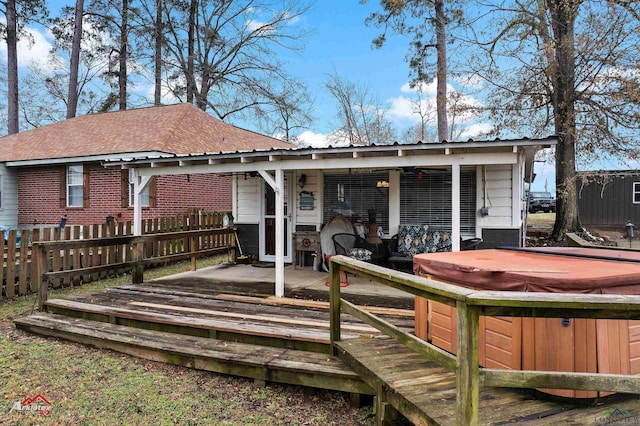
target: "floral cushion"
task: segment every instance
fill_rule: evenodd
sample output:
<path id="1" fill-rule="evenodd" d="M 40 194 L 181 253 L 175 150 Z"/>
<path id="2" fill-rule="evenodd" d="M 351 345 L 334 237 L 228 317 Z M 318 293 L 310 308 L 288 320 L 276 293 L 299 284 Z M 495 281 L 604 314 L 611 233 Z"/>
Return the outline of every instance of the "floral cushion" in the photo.
<path id="1" fill-rule="evenodd" d="M 353 248 L 351 249 L 350 249 L 348 254 L 349 256 L 358 260 L 366 261 L 370 261 L 371 259 L 372 252 L 369 250 L 362 248 Z"/>
<path id="2" fill-rule="evenodd" d="M 452 251 L 452 243 L 450 233 L 446 231 L 431 231 L 426 234 L 426 238 L 427 240 L 425 245 L 426 249 L 423 251 L 426 253 Z"/>
<path id="3" fill-rule="evenodd" d="M 400 225 L 398 233 L 398 253 L 400 253 L 408 256 L 412 256 L 416 254 L 425 252 L 428 232 L 428 225 Z"/>

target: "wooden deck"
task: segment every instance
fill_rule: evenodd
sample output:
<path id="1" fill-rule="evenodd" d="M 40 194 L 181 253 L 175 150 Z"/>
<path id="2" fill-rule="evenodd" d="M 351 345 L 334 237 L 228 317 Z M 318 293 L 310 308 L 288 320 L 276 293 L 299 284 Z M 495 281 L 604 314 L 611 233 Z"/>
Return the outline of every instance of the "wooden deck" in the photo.
<path id="1" fill-rule="evenodd" d="M 404 415 L 415 424 L 456 425 L 456 378 L 454 374 L 429 361 L 391 338 L 381 338 L 367 339 L 357 338 L 337 343 L 341 358 L 356 371 L 371 388 L 385 388 L 383 394 L 390 398 L 386 402 L 395 407 L 401 407 Z M 637 410 L 639 402 L 638 396 L 630 396 L 618 395 L 602 401 L 595 406 L 573 403 L 541 397 L 537 398 L 534 392 L 500 388 L 481 388 L 480 397 L 480 425 L 501 425 L 515 423 L 530 425 L 594 425 L 596 417 L 604 416 L 610 408 L 631 411 Z M 379 404 L 377 409 L 385 409 Z"/>
<path id="2" fill-rule="evenodd" d="M 353 394 L 376 395 L 376 388 L 384 387 L 386 397 L 395 401 L 377 401 L 377 408 L 382 410 L 384 402 L 403 407 L 404 416 L 416 424 L 455 424 L 455 376 L 431 363 L 407 348 L 383 336 L 375 329 L 345 313 L 341 314 L 342 341 L 337 342 L 338 356 L 331 356 L 328 293 L 298 291 L 287 294 L 296 297 L 276 298 L 267 295 L 272 286 L 257 284 L 250 286 L 182 278 L 178 280 L 155 281 L 139 285 L 124 285 L 97 292 L 45 301 L 46 311 L 15 320 L 16 327 L 32 332 L 114 350 L 135 356 L 200 369 L 252 378 L 258 381 L 269 381 L 336 390 Z M 552 424 L 594 424 L 595 417 L 606 415 L 609 409 L 636 410 L 639 404 L 637 396 L 617 396 L 603 400 L 604 404 L 588 407 L 533 398 L 533 392 L 490 388 L 481 388 L 480 423 L 497 425 L 517 422 L 531 425 Z M 353 301 L 402 330 L 411 331 L 414 325 L 414 311 L 406 308 L 406 300 L 395 307 L 384 298 L 355 296 Z"/>

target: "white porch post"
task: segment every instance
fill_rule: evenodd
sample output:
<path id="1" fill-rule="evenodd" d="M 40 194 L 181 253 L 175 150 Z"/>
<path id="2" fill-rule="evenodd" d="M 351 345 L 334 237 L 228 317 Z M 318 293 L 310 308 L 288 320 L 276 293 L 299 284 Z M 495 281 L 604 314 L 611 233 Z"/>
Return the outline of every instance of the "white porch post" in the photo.
<path id="1" fill-rule="evenodd" d="M 149 183 L 152 177 L 146 176 L 140 176 L 137 169 L 134 169 L 134 206 L 134 219 L 133 230 L 134 236 L 138 236 L 142 235 L 142 210 L 141 195 L 142 193 Z"/>
<path id="2" fill-rule="evenodd" d="M 284 171 L 281 169 L 276 169 L 275 174 L 276 188 L 275 186 L 276 208 L 276 224 L 275 228 L 276 232 L 275 247 L 276 254 L 275 269 L 275 297 L 284 297 L 285 288 L 284 285 L 284 238 L 285 234 L 284 201 Z"/>
<path id="3" fill-rule="evenodd" d="M 460 184 L 461 180 L 460 175 L 460 165 L 457 163 L 452 163 L 452 231 L 451 235 L 452 243 L 452 251 L 460 251 Z"/>
<path id="4" fill-rule="evenodd" d="M 275 182 L 270 174 L 263 170 L 258 171 L 268 185 L 272 187 L 275 193 L 275 253 L 275 297 L 284 297 L 284 240 L 285 236 L 284 209 L 284 171 L 281 169 L 275 169 Z"/>

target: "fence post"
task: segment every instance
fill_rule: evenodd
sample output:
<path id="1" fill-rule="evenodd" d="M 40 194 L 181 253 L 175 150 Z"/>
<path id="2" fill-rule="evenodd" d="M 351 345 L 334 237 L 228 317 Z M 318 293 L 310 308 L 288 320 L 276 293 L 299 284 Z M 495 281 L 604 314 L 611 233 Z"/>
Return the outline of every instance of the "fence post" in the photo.
<path id="1" fill-rule="evenodd" d="M 341 340 L 340 313 L 341 313 L 340 304 L 341 304 L 340 297 L 340 265 L 330 260 L 329 265 L 330 289 L 330 339 L 332 347 L 332 352 L 335 354 L 334 342 Z"/>
<path id="2" fill-rule="evenodd" d="M 189 247 L 191 254 L 191 271 L 196 271 L 197 269 L 197 250 L 196 239 L 197 238 L 193 237 L 188 238 L 189 242 L 190 247 Z"/>
<path id="3" fill-rule="evenodd" d="M 144 241 L 140 238 L 132 241 L 133 249 L 133 259 L 134 263 L 132 271 L 132 284 L 139 284 L 143 283 L 144 279 Z"/>
<path id="4" fill-rule="evenodd" d="M 457 336 L 458 342 L 456 374 L 457 378 L 456 385 L 456 424 L 460 426 L 473 426 L 478 424 L 479 418 L 479 308 L 467 305 L 464 301 L 458 300 L 456 304 L 457 312 Z"/>
<path id="5" fill-rule="evenodd" d="M 48 297 L 48 280 L 43 279 L 44 275 L 48 272 L 48 249 L 41 247 L 38 243 L 34 243 L 32 247 L 32 255 L 36 264 L 36 272 L 35 276 L 38 298 L 38 310 L 42 312 L 45 303 Z"/>

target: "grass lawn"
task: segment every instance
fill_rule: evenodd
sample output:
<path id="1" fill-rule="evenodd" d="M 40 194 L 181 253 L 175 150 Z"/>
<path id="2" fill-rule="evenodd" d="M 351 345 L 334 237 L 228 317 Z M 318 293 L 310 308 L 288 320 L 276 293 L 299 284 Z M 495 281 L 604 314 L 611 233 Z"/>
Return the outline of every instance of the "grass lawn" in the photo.
<path id="1" fill-rule="evenodd" d="M 528 224 L 548 224 L 552 227 L 555 220 L 556 212 L 548 213 L 539 212 L 537 213 L 528 213 L 527 220 Z"/>
<path id="2" fill-rule="evenodd" d="M 262 387 L 254 385 L 253 381 L 139 359 L 107 350 L 101 350 L 52 338 L 43 338 L 16 330 L 11 320 L 17 316 L 31 312 L 35 303 L 35 294 L 0 303 L 0 425 L 79 425 L 296 425 L 371 425 L 375 423 L 370 406 L 359 409 L 349 406 L 344 394 L 319 390 L 314 392 L 299 387 L 272 384 Z M 47 418 L 34 413 L 10 412 L 14 404 L 40 394 L 51 403 L 51 413 Z M 130 275 L 70 289 L 52 291 L 49 297 L 95 290 L 130 282 Z M 144 272 L 148 279 L 189 270 L 189 263 L 183 263 Z M 213 264 L 215 260 L 199 261 L 199 268 Z"/>

